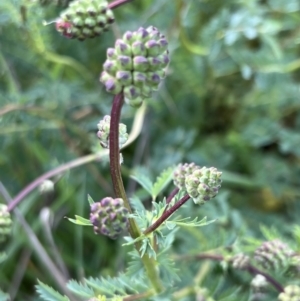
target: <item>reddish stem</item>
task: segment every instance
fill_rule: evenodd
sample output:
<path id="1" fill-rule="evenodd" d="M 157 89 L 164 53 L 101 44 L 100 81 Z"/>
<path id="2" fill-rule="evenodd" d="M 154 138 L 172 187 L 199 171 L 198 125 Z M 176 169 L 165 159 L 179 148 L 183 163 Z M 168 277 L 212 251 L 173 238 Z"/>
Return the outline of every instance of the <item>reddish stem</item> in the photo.
<path id="1" fill-rule="evenodd" d="M 279 292 L 283 292 L 284 290 L 284 289 L 279 282 L 276 281 L 276 280 L 266 273 L 262 271 L 251 265 L 247 265 L 249 266 L 246 268 L 248 272 L 254 275 L 259 274 L 265 277 L 267 281 L 275 287 Z"/>
<path id="2" fill-rule="evenodd" d="M 119 124 L 121 112 L 122 107 L 124 98 L 123 91 L 114 97 L 113 103 L 111 111 L 110 129 L 109 138 L 109 145 L 110 167 L 111 175 L 113 184 L 113 188 L 116 196 L 123 199 L 128 210 L 132 212 L 126 201 L 127 199 L 121 175 L 120 161 L 119 144 Z"/>
<path id="3" fill-rule="evenodd" d="M 254 266 L 249 264 L 245 268 L 250 274 L 255 275 L 259 274 L 265 277 L 268 282 L 273 285 L 273 286 L 277 291 L 282 292 L 284 291 L 284 289 L 279 282 L 276 281 L 273 277 L 266 273 L 260 270 Z M 192 259 L 195 258 L 201 260 L 205 259 L 219 261 L 223 261 L 224 259 L 225 258 L 221 255 L 213 254 L 207 254 L 203 253 L 205 254 L 199 254 L 195 256 L 188 256 L 184 258 L 188 259 Z"/>
<path id="4" fill-rule="evenodd" d="M 176 187 L 171 193 L 166 200 L 166 202 L 168 205 L 179 191 L 179 188 Z"/>
<path id="5" fill-rule="evenodd" d="M 107 6 L 111 9 L 114 9 L 120 6 L 130 2 L 134 0 L 116 0 L 114 1 Z"/>
<path id="6" fill-rule="evenodd" d="M 186 195 L 182 198 L 169 209 L 162 214 L 160 218 L 155 221 L 157 222 L 155 222 L 142 233 L 146 235 L 154 231 L 165 221 L 179 208 L 188 200 L 190 199 L 190 195 Z"/>
<path id="7" fill-rule="evenodd" d="M 74 160 L 59 166 L 56 168 L 45 173 L 37 178 L 28 185 L 15 196 L 8 206 L 8 211 L 12 211 L 20 202 L 36 188 L 45 180 L 50 178 L 63 172 L 82 165 L 96 160 L 99 156 L 95 155 L 97 154 L 91 154 L 93 155 L 88 155 Z"/>

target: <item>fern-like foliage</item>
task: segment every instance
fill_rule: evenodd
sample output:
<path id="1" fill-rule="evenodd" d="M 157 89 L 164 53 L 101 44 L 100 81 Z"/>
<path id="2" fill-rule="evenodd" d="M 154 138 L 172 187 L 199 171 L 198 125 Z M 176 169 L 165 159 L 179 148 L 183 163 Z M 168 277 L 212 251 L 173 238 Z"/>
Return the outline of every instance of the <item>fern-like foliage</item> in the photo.
<path id="1" fill-rule="evenodd" d="M 71 300 L 67 297 L 62 295 L 49 286 L 45 284 L 38 280 L 38 285 L 36 285 L 36 290 L 42 300 L 49 301 L 68 301 Z"/>
<path id="2" fill-rule="evenodd" d="M 98 295 L 110 297 L 119 296 L 125 297 L 132 294 L 137 294 L 144 291 L 146 287 L 139 277 L 134 279 L 125 274 L 119 274 L 118 277 L 114 277 L 88 278 L 83 280 L 83 283 L 80 283 L 74 280 L 69 281 L 67 285 L 68 289 L 77 295 L 83 298 L 88 298 L 97 297 Z"/>
<path id="3" fill-rule="evenodd" d="M 153 201 L 155 201 L 157 197 L 167 186 L 171 181 L 174 168 L 172 167 L 166 169 L 157 177 L 155 182 L 153 184 L 152 182 L 149 177 L 148 177 L 144 174 L 137 171 L 130 177 L 132 178 L 137 182 L 149 193 L 152 198 Z"/>

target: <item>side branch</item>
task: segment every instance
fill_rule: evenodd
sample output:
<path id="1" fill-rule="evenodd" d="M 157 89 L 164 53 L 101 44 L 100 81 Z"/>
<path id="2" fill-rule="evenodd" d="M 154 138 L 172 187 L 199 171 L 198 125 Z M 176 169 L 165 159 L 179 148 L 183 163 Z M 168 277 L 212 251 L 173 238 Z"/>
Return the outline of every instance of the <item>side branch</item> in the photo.
<path id="1" fill-rule="evenodd" d="M 116 0 L 112 2 L 107 6 L 111 9 L 114 9 L 120 6 L 130 2 L 134 0 Z"/>
<path id="2" fill-rule="evenodd" d="M 165 221 L 179 208 L 187 201 L 190 199 L 190 196 L 187 194 L 176 203 L 170 208 L 163 213 L 154 223 L 142 233 L 146 235 L 154 231 Z"/>

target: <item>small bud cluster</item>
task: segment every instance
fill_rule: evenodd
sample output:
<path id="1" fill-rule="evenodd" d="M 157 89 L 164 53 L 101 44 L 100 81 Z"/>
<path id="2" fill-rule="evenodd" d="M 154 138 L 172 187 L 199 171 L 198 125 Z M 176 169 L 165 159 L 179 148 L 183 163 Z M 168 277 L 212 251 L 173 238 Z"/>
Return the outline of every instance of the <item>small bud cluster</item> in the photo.
<path id="1" fill-rule="evenodd" d="M 99 121 L 97 125 L 98 129 L 97 135 L 100 140 L 100 143 L 103 148 L 109 148 L 109 142 L 110 122 L 111 118 L 109 115 L 105 115 L 103 119 Z M 121 149 L 128 139 L 128 137 L 127 128 L 125 124 L 120 123 L 119 126 L 119 148 Z"/>
<path id="2" fill-rule="evenodd" d="M 209 168 L 203 167 L 199 169 L 196 169 L 190 174 L 186 176 L 185 185 L 187 192 L 196 204 L 203 204 L 207 201 L 216 196 L 221 186 L 221 181 L 222 183 L 221 177 L 222 173 L 217 170 L 216 168 L 212 167 Z"/>
<path id="3" fill-rule="evenodd" d="M 54 182 L 50 180 L 47 179 L 45 180 L 40 184 L 39 188 L 39 192 L 44 195 L 50 194 L 50 193 L 54 192 Z"/>
<path id="4" fill-rule="evenodd" d="M 116 239 L 121 233 L 123 230 L 127 229 L 128 223 L 128 210 L 124 207 L 123 200 L 119 198 L 114 199 L 110 197 L 106 197 L 99 202 L 92 204 L 91 207 L 90 220 L 94 227 L 94 232 L 97 234 L 102 234 L 111 238 Z"/>
<path id="5" fill-rule="evenodd" d="M 184 164 L 179 164 L 176 168 L 173 174 L 173 177 L 174 185 L 181 189 L 185 189 L 185 184 L 186 176 L 189 175 L 197 169 L 200 169 L 200 166 L 199 166 L 194 163 L 189 163 L 191 164 L 186 163 Z"/>
<path id="6" fill-rule="evenodd" d="M 40 5 L 46 6 L 47 5 L 53 5 L 65 7 L 69 5 L 68 4 L 73 0 L 39 0 Z"/>
<path id="7" fill-rule="evenodd" d="M 10 214 L 7 209 L 7 206 L 3 204 L 0 204 L 0 243 L 4 242 L 9 236 L 11 232 L 12 221 L 10 215 Z"/>
<path id="8" fill-rule="evenodd" d="M 266 300 L 267 296 L 267 289 L 269 285 L 268 281 L 266 279 L 263 275 L 258 274 L 256 275 L 255 275 L 250 284 L 251 288 L 251 291 L 249 301 L 262 301 Z"/>
<path id="9" fill-rule="evenodd" d="M 283 301 L 300 301 L 300 287 L 296 285 L 290 285 L 284 288 L 284 292 L 280 293 L 278 297 L 278 300 Z"/>
<path id="10" fill-rule="evenodd" d="M 101 73 L 100 80 L 105 86 L 108 93 L 117 94 L 123 90 L 126 102 L 132 106 L 137 107 L 141 105 L 143 100 L 150 97 L 153 91 L 157 90 L 159 83 L 165 76 L 165 69 L 169 62 L 168 50 L 167 49 L 168 43 L 165 38 L 155 27 L 151 26 L 146 29 L 140 28 L 134 32 L 126 32 L 122 39 L 118 39 L 115 43 L 115 48 L 109 48 L 107 51 L 107 59 L 103 65 L 104 71 Z"/>
<path id="11" fill-rule="evenodd" d="M 259 291 L 260 291 L 264 288 L 268 286 L 269 284 L 265 277 L 262 275 L 258 274 L 252 279 L 251 284 L 251 288 L 258 292 Z"/>
<path id="12" fill-rule="evenodd" d="M 241 253 L 234 256 L 231 261 L 232 261 L 232 266 L 233 268 L 242 270 L 247 268 L 249 266 L 250 262 L 250 257 L 242 253 Z"/>
<path id="13" fill-rule="evenodd" d="M 84 40 L 87 38 L 93 38 L 101 34 L 108 29 L 109 25 L 114 22 L 114 16 L 112 10 L 108 8 L 108 4 L 106 0 L 73 0 L 65 11 L 61 13 L 60 18 L 56 22 L 56 29 L 64 36 L 68 38 L 75 38 L 80 40 Z"/>
<path id="14" fill-rule="evenodd" d="M 254 255 L 254 259 L 259 265 L 265 269 L 270 270 L 278 270 L 287 267 L 289 264 L 290 257 L 295 253 L 289 247 L 289 246 L 284 243 L 278 239 L 275 240 L 263 242 L 261 246 L 256 249 Z"/>

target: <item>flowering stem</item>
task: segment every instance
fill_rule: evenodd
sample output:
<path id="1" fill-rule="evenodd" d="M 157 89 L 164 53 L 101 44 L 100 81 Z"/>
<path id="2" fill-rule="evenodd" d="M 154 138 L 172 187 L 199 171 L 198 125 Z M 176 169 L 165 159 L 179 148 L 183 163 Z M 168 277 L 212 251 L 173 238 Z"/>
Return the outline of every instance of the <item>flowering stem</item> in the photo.
<path id="1" fill-rule="evenodd" d="M 114 1 L 107 6 L 111 9 L 112 9 L 116 8 L 120 6 L 129 2 L 134 1 L 132 0 L 116 0 Z"/>
<path id="2" fill-rule="evenodd" d="M 154 231 L 165 221 L 179 208 L 190 199 L 190 196 L 188 194 L 183 197 L 176 203 L 170 208 L 163 213 L 156 221 L 142 233 L 146 235 Z"/>
<path id="3" fill-rule="evenodd" d="M 275 287 L 279 292 L 283 292 L 284 290 L 284 289 L 281 285 L 281 284 L 276 281 L 276 280 L 266 273 L 249 264 L 246 269 L 247 269 L 248 272 L 255 275 L 258 274 L 259 274 L 265 277 L 267 281 Z"/>
<path id="4" fill-rule="evenodd" d="M 114 97 L 111 113 L 109 141 L 110 170 L 115 194 L 117 198 L 122 198 L 125 206 L 129 212 L 132 212 L 131 206 L 127 198 L 121 175 L 120 159 L 119 148 L 119 125 L 122 106 L 124 101 L 124 96 L 122 91 Z M 157 293 L 161 292 L 163 288 L 161 284 L 160 279 L 156 265 L 156 261 L 152 258 L 151 258 L 145 253 L 141 258 L 145 268 L 148 276 L 154 288 Z M 132 238 L 138 238 L 141 234 L 141 232 L 133 218 L 129 218 L 129 231 Z M 135 247 L 140 254 L 141 242 L 136 242 Z"/>
<path id="5" fill-rule="evenodd" d="M 82 157 L 66 163 L 62 165 L 61 165 L 56 168 L 45 173 L 37 178 L 29 184 L 14 197 L 8 205 L 8 210 L 9 212 L 13 210 L 25 197 L 41 184 L 45 180 L 57 175 L 61 174 L 63 172 L 82 165 L 95 161 L 99 159 L 106 154 L 104 153 L 96 153 L 98 154 L 93 154 Z"/>
<path id="6" fill-rule="evenodd" d="M 114 97 L 113 103 L 111 111 L 110 129 L 109 138 L 109 145 L 110 167 L 110 171 L 113 184 L 113 187 L 116 197 L 123 199 L 125 206 L 130 213 L 133 213 L 129 202 L 127 198 L 121 174 L 120 158 L 119 141 L 119 125 L 122 106 L 123 106 L 124 98 L 123 91 Z M 140 236 L 140 232 L 138 228 L 133 219 L 130 219 L 130 233 L 133 238 L 136 238 Z"/>
<path id="7" fill-rule="evenodd" d="M 249 272 L 250 274 L 255 275 L 259 274 L 265 277 L 266 279 L 277 291 L 282 292 L 284 291 L 284 289 L 279 282 L 276 281 L 273 277 L 266 273 L 260 270 L 254 266 L 250 264 L 248 264 L 245 268 L 245 270 Z M 205 259 L 217 261 L 222 261 L 225 259 L 224 256 L 215 254 L 201 253 L 203 254 L 198 254 L 194 256 L 181 256 L 176 259 L 181 260 L 185 259 L 189 260 L 194 259 L 205 260 Z"/>

